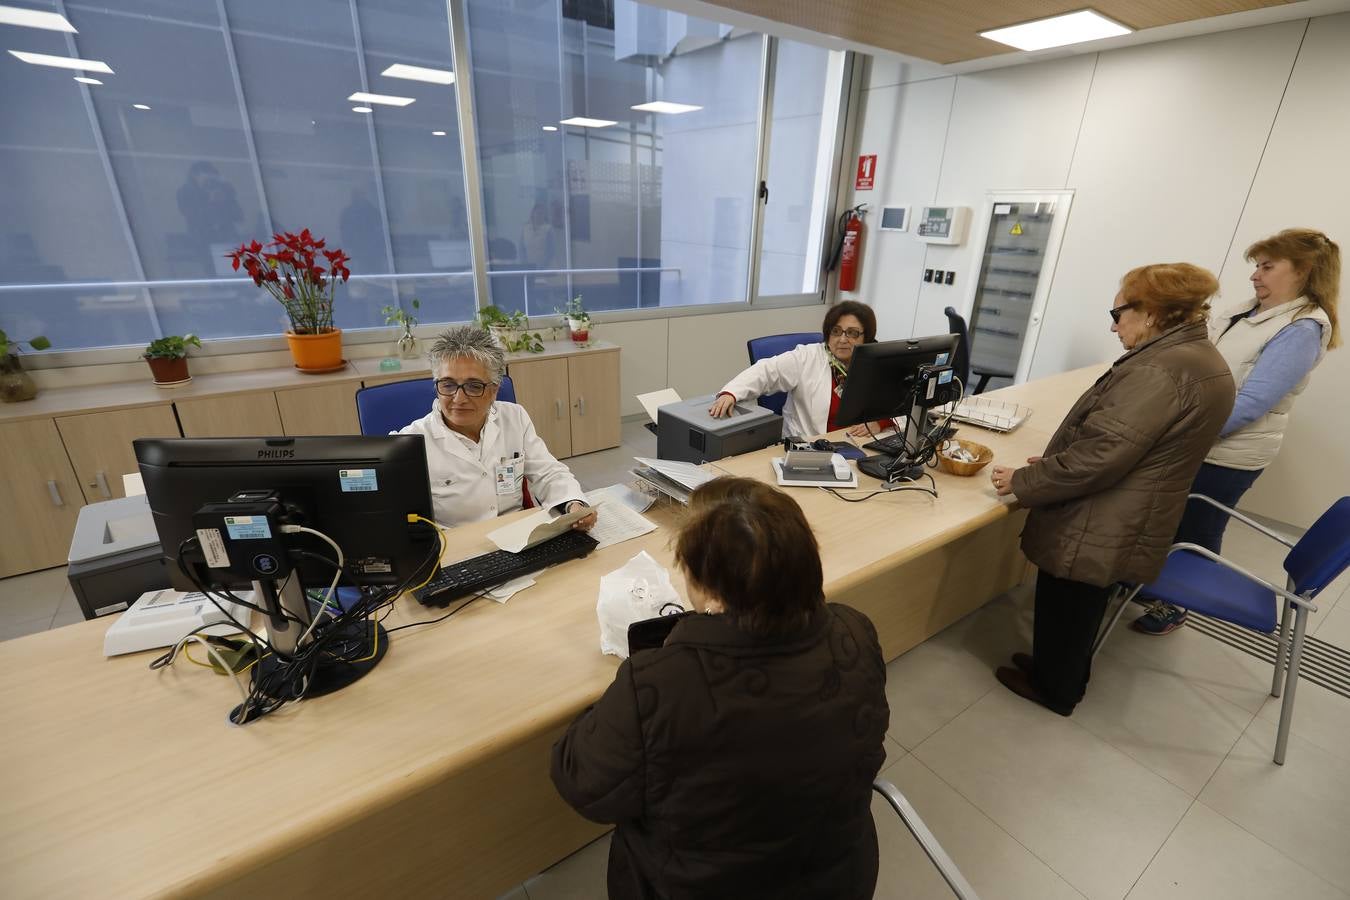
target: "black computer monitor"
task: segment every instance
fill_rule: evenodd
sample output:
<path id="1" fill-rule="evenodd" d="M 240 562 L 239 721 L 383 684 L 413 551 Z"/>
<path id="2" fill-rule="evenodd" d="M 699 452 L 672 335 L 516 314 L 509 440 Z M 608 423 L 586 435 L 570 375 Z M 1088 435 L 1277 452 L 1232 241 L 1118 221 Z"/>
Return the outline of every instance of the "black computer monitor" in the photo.
<path id="1" fill-rule="evenodd" d="M 923 371 L 929 367 L 951 366 L 959 338 L 954 333 L 928 337 L 863 344 L 855 347 L 848 368 L 848 374 L 835 419 L 835 426 L 842 427 L 885 419 L 904 420 L 908 444 L 917 448 L 923 439 L 926 407 L 925 398 L 916 394 Z M 860 462 L 859 469 L 880 478 L 892 478 L 902 468 L 913 474 L 914 460 L 906 460 L 902 454 L 897 466 L 889 459 L 869 465 Z"/>
<path id="2" fill-rule="evenodd" d="M 385 633 L 362 603 L 386 603 L 436 566 L 441 541 L 431 520 L 432 503 L 422 435 L 142 439 L 132 442 L 173 587 L 219 593 L 254 586 L 258 606 L 266 613 L 268 641 L 252 674 L 255 696 L 230 715 L 233 722 L 248 721 L 289 700 L 326 693 L 353 682 L 380 661 L 388 644 Z M 370 590 L 350 609 L 320 611 L 306 589 L 328 588 L 336 579 Z M 335 549 L 315 534 L 296 530 L 297 526 L 323 533 L 342 551 L 343 563 L 339 577 Z"/>

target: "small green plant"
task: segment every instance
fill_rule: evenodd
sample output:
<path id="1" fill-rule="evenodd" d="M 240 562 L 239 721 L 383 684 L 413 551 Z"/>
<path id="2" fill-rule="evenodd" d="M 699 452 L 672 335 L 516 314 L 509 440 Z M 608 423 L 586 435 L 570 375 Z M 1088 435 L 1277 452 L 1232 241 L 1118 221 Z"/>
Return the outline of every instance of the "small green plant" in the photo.
<path id="1" fill-rule="evenodd" d="M 143 354 L 145 358 L 181 359 L 187 356 L 189 345 L 201 348 L 200 338 L 194 334 L 188 334 L 183 336 L 168 336 L 156 339 L 147 346 Z"/>
<path id="2" fill-rule="evenodd" d="M 8 337 L 5 331 L 0 330 L 0 358 L 13 353 L 17 354 L 22 351 L 20 345 L 27 343 L 32 350 L 45 350 L 51 347 L 51 342 L 44 336 L 37 336 L 27 340 L 13 340 Z"/>
<path id="3" fill-rule="evenodd" d="M 566 303 L 563 307 L 554 309 L 557 313 L 567 319 L 578 322 L 585 323 L 590 321 L 590 315 L 585 309 L 583 304 L 581 295 L 577 295 Z"/>
<path id="4" fill-rule="evenodd" d="M 535 332 L 528 332 L 529 322 L 525 313 L 519 310 L 507 313 L 494 305 L 488 305 L 479 310 L 477 319 L 480 326 L 497 334 L 506 352 L 519 352 L 538 353 L 544 350 L 542 334 Z"/>
<path id="5" fill-rule="evenodd" d="M 420 301 L 415 298 L 411 302 L 414 312 L 410 313 L 397 306 L 391 305 L 386 305 L 381 309 L 387 325 L 402 325 L 407 331 L 416 326 L 418 321 L 415 313 L 420 307 Z"/>

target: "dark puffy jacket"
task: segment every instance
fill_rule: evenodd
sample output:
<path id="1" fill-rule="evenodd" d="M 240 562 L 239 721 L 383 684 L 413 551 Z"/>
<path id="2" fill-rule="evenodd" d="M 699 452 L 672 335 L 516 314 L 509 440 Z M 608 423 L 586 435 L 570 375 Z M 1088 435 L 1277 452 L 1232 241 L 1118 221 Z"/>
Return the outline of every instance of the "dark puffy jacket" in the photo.
<path id="1" fill-rule="evenodd" d="M 1015 470 L 1012 480 L 1013 494 L 1030 511 L 1022 537 L 1022 549 L 1032 564 L 1054 576 L 1104 587 L 1118 581 L 1149 583 L 1159 575 L 1186 504 L 1191 484 L 1232 409 L 1236 390 L 1227 364 L 1209 340 L 1204 324 L 1181 325 L 1123 355 L 1076 403 L 1053 436 L 1041 461 Z"/>
<path id="2" fill-rule="evenodd" d="M 637 652 L 619 667 L 615 680 L 598 702 L 579 717 L 553 748 L 551 777 L 563 798 L 589 820 L 617 824 L 610 850 L 608 881 L 610 898 L 871 898 L 877 876 L 878 854 L 869 788 L 884 760 L 883 738 L 890 717 L 885 694 L 885 668 L 874 627 L 864 615 L 846 606 L 829 604 L 799 634 L 770 640 L 746 634 L 721 616 L 692 615 L 678 623 L 662 648 Z"/>

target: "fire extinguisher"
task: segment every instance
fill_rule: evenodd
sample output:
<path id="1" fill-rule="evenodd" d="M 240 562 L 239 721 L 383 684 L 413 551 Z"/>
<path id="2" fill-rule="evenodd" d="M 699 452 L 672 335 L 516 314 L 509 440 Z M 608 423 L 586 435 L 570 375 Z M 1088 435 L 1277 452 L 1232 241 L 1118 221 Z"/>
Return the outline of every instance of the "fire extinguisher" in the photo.
<path id="1" fill-rule="evenodd" d="M 867 204 L 864 203 L 845 211 L 839 221 L 836 238 L 836 243 L 827 270 L 833 270 L 837 265 L 839 269 L 838 288 L 842 291 L 854 291 L 857 285 L 865 228 L 863 220 Z"/>

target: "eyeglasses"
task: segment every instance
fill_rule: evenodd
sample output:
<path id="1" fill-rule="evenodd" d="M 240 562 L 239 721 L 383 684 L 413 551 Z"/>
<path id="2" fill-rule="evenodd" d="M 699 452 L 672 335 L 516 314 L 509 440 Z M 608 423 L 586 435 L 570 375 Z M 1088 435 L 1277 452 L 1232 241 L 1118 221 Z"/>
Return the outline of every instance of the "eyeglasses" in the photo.
<path id="1" fill-rule="evenodd" d="M 479 398 L 483 396 L 488 386 L 485 382 L 473 379 L 460 384 L 450 378 L 442 378 L 435 381 L 437 393 L 441 396 L 453 399 L 456 393 L 462 391 L 468 398 Z"/>
<path id="2" fill-rule="evenodd" d="M 839 327 L 835 327 L 830 330 L 829 335 L 832 338 L 846 337 L 851 340 L 858 340 L 864 337 L 864 332 L 858 329 L 848 328 L 850 329 L 843 329 Z"/>
<path id="3" fill-rule="evenodd" d="M 1127 310 L 1136 308 L 1138 301 L 1131 301 L 1109 310 L 1109 314 L 1114 324 L 1119 324 L 1122 314 Z"/>

